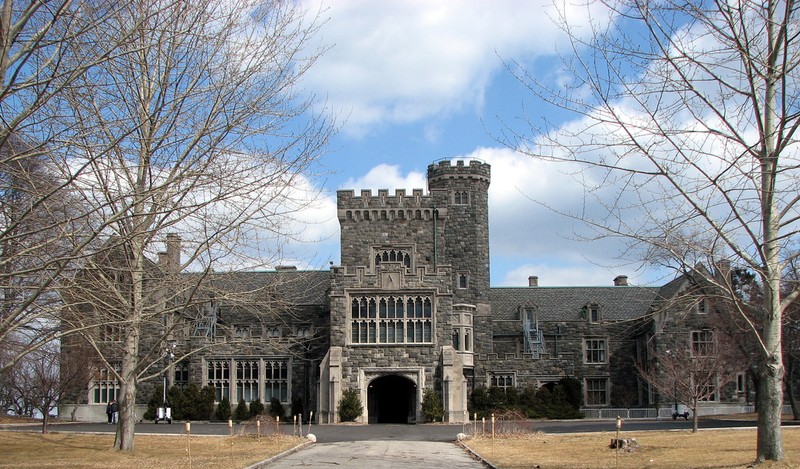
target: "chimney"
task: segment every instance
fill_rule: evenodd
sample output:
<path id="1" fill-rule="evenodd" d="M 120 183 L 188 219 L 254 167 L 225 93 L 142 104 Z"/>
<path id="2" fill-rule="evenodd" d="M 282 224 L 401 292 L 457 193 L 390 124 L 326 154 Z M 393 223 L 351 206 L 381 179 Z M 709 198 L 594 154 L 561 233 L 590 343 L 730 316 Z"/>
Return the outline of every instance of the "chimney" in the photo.
<path id="1" fill-rule="evenodd" d="M 275 266 L 275 271 L 280 271 L 284 272 L 289 271 L 297 271 L 297 267 L 293 265 L 279 265 Z"/>
<path id="2" fill-rule="evenodd" d="M 180 269 L 181 261 L 181 237 L 175 233 L 168 233 L 166 237 L 166 252 L 165 259 L 167 268 L 172 271 L 176 271 Z M 161 256 L 159 256 L 159 260 L 161 260 Z"/>
<path id="3" fill-rule="evenodd" d="M 613 279 L 614 285 L 615 286 L 628 286 L 628 277 L 624 275 L 620 275 Z"/>
<path id="4" fill-rule="evenodd" d="M 721 260 L 716 263 L 716 275 L 719 281 L 720 281 L 724 284 L 729 284 L 731 281 L 731 263 L 727 260 Z"/>
<path id="5" fill-rule="evenodd" d="M 538 285 L 538 276 L 529 276 L 528 279 L 529 287 L 537 287 Z"/>

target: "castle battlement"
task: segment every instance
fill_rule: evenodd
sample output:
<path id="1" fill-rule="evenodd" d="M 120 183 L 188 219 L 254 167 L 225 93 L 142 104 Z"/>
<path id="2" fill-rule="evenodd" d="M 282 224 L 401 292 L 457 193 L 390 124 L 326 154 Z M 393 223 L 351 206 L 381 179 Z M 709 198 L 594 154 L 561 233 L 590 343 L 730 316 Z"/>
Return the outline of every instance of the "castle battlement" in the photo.
<path id="1" fill-rule="evenodd" d="M 360 195 L 355 195 L 354 190 L 343 190 L 337 191 L 337 205 L 339 209 L 395 208 L 414 208 L 431 206 L 431 197 L 428 195 L 423 195 L 423 189 L 413 189 L 412 194 L 408 195 L 405 189 L 396 189 L 394 195 L 389 195 L 389 190 L 385 189 L 379 189 L 377 195 L 373 195 L 372 190 L 366 189 L 360 191 Z"/>
<path id="2" fill-rule="evenodd" d="M 447 179 L 470 179 L 490 183 L 490 165 L 479 160 L 473 159 L 467 161 L 463 160 L 458 160 L 444 159 L 433 163 L 428 166 L 428 180 L 431 187 L 437 182 Z"/>
<path id="3" fill-rule="evenodd" d="M 439 217 L 446 216 L 446 208 L 437 208 L 433 198 L 429 195 L 423 195 L 423 189 L 414 189 L 409 197 L 404 189 L 397 189 L 394 195 L 389 195 L 389 191 L 381 188 L 375 196 L 371 190 L 362 190 L 358 197 L 353 190 L 342 190 L 337 192 L 337 199 L 338 217 L 340 221 L 371 221 L 386 220 L 391 221 L 414 220 L 431 220 L 436 209 Z"/>

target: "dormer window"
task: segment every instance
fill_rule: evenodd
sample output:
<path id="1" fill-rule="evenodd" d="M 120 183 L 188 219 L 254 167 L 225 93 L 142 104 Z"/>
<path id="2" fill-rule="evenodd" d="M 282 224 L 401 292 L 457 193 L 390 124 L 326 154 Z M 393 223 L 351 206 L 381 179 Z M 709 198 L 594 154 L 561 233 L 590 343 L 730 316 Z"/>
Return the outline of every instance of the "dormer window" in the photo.
<path id="1" fill-rule="evenodd" d="M 700 314 L 707 314 L 708 310 L 707 300 L 705 298 L 701 298 L 697 304 L 697 313 Z"/>
<path id="2" fill-rule="evenodd" d="M 598 304 L 593 303 L 587 305 L 584 307 L 585 317 L 589 323 L 599 323 L 601 320 L 601 313 L 600 308 Z"/>

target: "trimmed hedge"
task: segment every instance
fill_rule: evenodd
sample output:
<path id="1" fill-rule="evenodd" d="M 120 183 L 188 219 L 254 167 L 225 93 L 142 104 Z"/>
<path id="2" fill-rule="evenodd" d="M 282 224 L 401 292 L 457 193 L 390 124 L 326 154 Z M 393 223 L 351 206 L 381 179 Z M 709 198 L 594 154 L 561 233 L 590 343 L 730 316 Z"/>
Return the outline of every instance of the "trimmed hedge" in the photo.
<path id="1" fill-rule="evenodd" d="M 582 387 L 579 380 L 566 376 L 553 386 L 544 386 L 538 389 L 531 387 L 525 388 L 521 392 L 515 388 L 504 389 L 499 387 L 477 388 L 472 392 L 470 406 L 470 414 L 478 413 L 478 418 L 489 417 L 492 413 L 496 414 L 511 411 L 515 411 L 523 414 L 528 418 L 560 419 L 576 419 L 583 418 L 583 414 L 579 410 L 582 404 Z"/>

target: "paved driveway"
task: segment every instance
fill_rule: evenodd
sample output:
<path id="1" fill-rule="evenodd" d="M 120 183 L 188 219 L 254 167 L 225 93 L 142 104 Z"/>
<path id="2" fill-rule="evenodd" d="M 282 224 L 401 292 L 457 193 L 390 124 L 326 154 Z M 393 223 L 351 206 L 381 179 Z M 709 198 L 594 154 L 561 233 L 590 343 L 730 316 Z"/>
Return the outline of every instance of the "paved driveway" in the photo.
<path id="1" fill-rule="evenodd" d="M 406 440 L 371 440 L 361 441 L 326 443 L 316 443 L 302 450 L 268 464 L 269 469 L 341 467 L 346 468 L 364 468 L 375 469 L 418 468 L 477 469 L 485 468 L 484 464 L 471 458 L 462 448 L 451 442 L 412 441 Z"/>
<path id="2" fill-rule="evenodd" d="M 311 431 L 317 438 L 317 443 L 295 453 L 272 462 L 266 467 L 279 469 L 294 468 L 319 468 L 330 467 L 379 469 L 418 468 L 475 469 L 485 468 L 484 464 L 470 457 L 467 452 L 454 443 L 457 433 L 463 429 L 460 425 L 362 425 L 344 424 L 312 426 Z"/>

